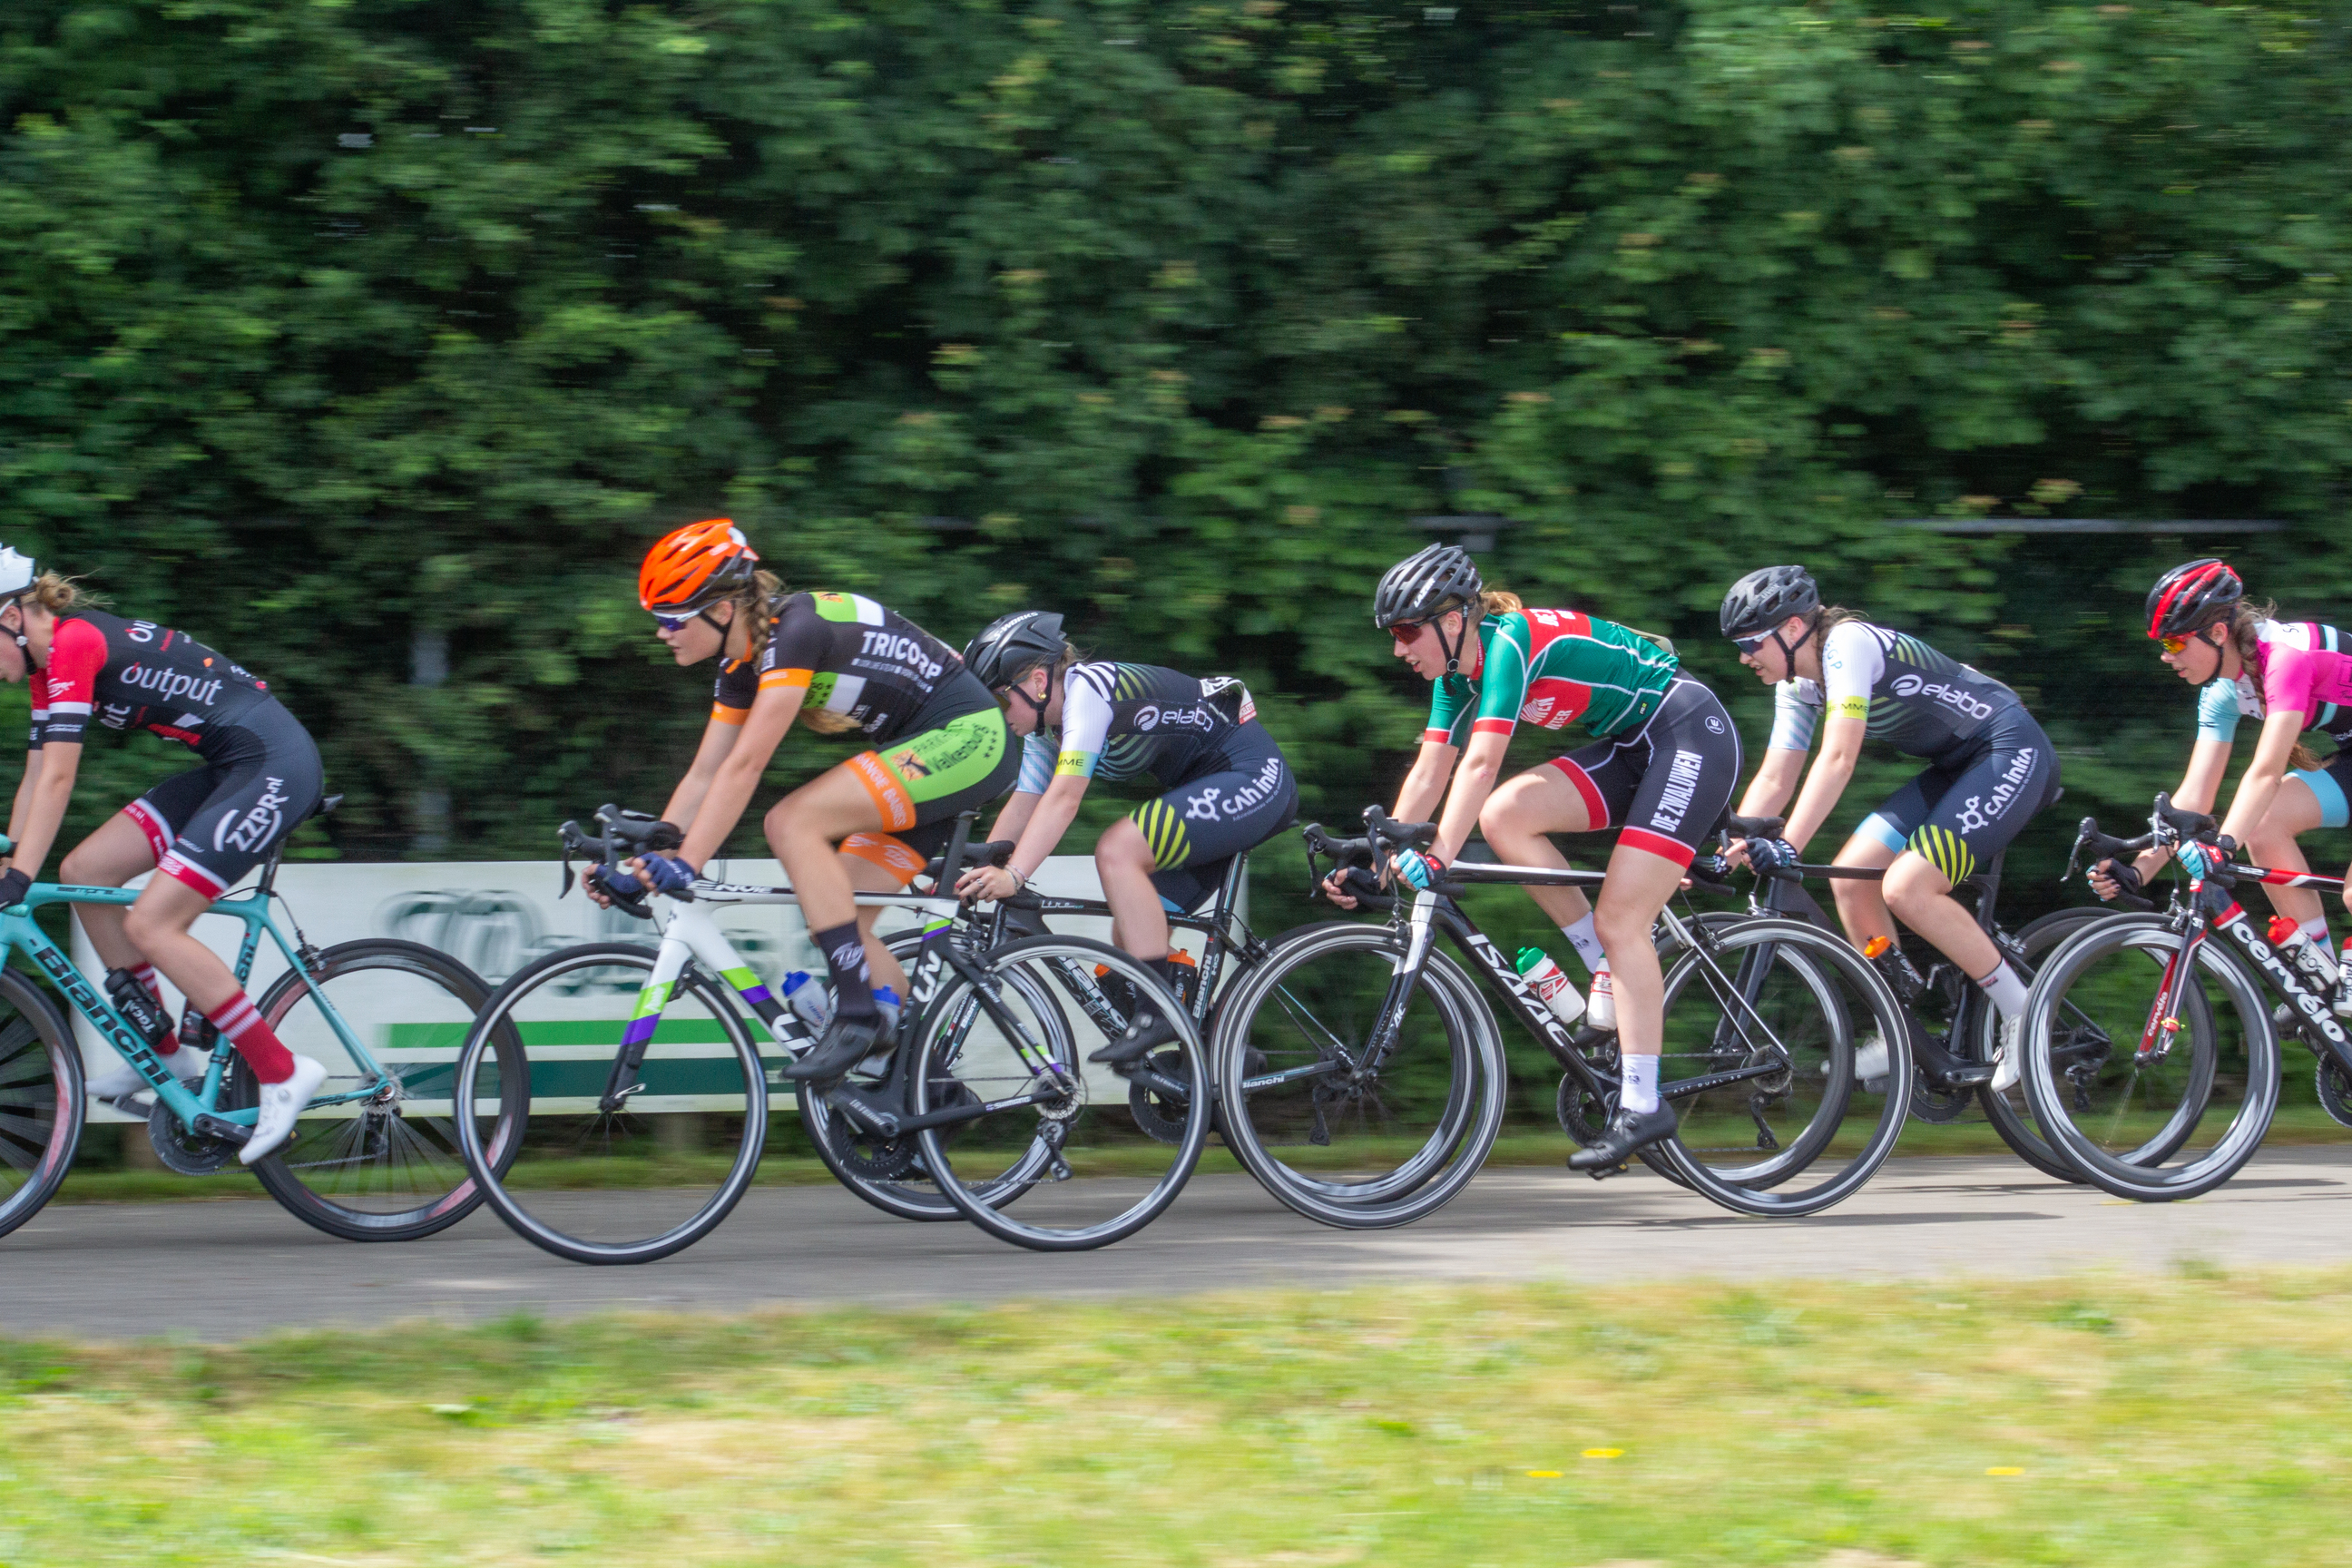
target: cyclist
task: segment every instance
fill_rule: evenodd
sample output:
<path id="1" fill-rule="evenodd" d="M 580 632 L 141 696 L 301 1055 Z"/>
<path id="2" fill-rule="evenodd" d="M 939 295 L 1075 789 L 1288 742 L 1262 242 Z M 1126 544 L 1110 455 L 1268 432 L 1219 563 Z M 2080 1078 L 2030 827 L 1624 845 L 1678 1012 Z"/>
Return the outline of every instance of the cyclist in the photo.
<path id="1" fill-rule="evenodd" d="M 0 874 L 0 908 L 20 904 L 50 853 L 70 801 L 89 728 L 145 731 L 194 748 L 202 764 L 155 784 L 66 854 L 59 871 L 67 883 L 117 888 L 149 869 L 159 871 L 130 907 L 78 905 L 73 911 L 104 963 L 108 993 L 168 1069 L 185 1082 L 201 1078 L 206 1063 L 172 1033 L 156 979 L 160 971 L 246 1059 L 260 1087 L 257 1122 L 238 1157 L 249 1166 L 282 1144 L 328 1073 L 322 1062 L 289 1052 L 222 960 L 189 931 L 194 920 L 272 852 L 322 800 L 322 764 L 312 739 L 259 678 L 181 631 L 96 610 L 74 584 L 5 546 L 0 550 L 0 679 L 34 682 L 28 755 L 6 828 L 15 847 Z M 140 1093 L 148 1082 L 126 1061 L 87 1080 L 91 1095 L 111 1100 Z"/>
<path id="2" fill-rule="evenodd" d="M 870 1055 L 882 1027 L 875 984 L 904 991 L 905 973 L 872 933 L 880 909 L 857 910 L 854 893 L 902 889 L 949 840 L 957 815 L 1005 792 L 1018 765 L 1000 709 L 955 652 L 910 621 L 862 595 L 784 591 L 729 519 L 710 519 L 677 529 L 656 543 L 640 567 L 640 599 L 680 667 L 720 658 L 712 711 L 694 759 L 661 814 L 681 837 L 677 848 L 628 862 L 643 889 L 684 893 L 739 823 L 775 749 L 796 721 L 819 734 L 859 733 L 872 746 L 793 791 L 766 813 L 764 835 L 792 884 L 835 989 L 835 1014 L 815 1047 L 782 1069 L 793 1079 L 835 1080 Z M 595 868 L 587 885 L 604 902 L 613 892 Z"/>
<path id="3" fill-rule="evenodd" d="M 1393 858 L 1398 873 L 1418 889 L 1436 882 L 1475 829 L 1510 864 L 1567 867 L 1546 835 L 1621 829 L 1596 907 L 1575 889 L 1532 887 L 1526 889 L 1594 968 L 1594 1026 L 1616 1028 L 1621 1056 L 1621 1104 L 1597 1144 L 1570 1155 L 1570 1168 L 1604 1173 L 1676 1129 L 1676 1116 L 1659 1099 L 1658 1066 L 1663 1037 L 1663 979 L 1651 933 L 1655 918 L 1680 884 L 1700 838 L 1718 822 L 1740 769 L 1738 734 L 1715 694 L 1682 671 L 1671 647 L 1632 629 L 1574 610 L 1527 609 L 1516 595 L 1486 587 L 1471 557 L 1456 545 L 1432 545 L 1388 570 L 1375 593 L 1374 625 L 1392 634 L 1394 654 L 1435 688 L 1418 756 L 1398 795 L 1393 815 L 1403 822 L 1427 821 L 1444 801 L 1435 842 L 1427 853 L 1406 849 Z M 1598 741 L 1497 785 L 1511 734 L 1521 721 L 1553 731 L 1580 721 Z M 1339 903 L 1350 904 L 1335 879 L 1326 886 Z"/>
<path id="4" fill-rule="evenodd" d="M 1917 1054 L 1941 1088 L 2013 1087 L 2022 1057 L 2015 1046 L 2028 986 L 1950 891 L 2006 846 L 2058 792 L 2059 766 L 2049 739 L 2009 687 L 1906 635 L 1877 626 L 1840 606 L 1822 607 L 1815 580 L 1800 565 L 1754 571 L 1731 586 L 1720 609 L 1720 627 L 1759 679 L 1776 687 L 1774 725 L 1763 762 L 1739 805 L 1741 816 L 1776 815 L 1796 795 L 1781 838 L 1734 844 L 1727 859 L 1790 864 L 1824 824 L 1851 778 L 1865 737 L 1883 741 L 1930 764 L 1864 819 L 1834 858 L 1838 865 L 1887 868 L 1883 881 L 1841 880 L 1832 883 L 1842 923 L 1857 946 L 1895 936 L 1895 917 L 1938 949 L 1982 988 L 2002 1020 L 1998 1063 L 1965 1063 L 1925 1044 Z M 1857 1054 L 1857 1073 L 1865 1080 L 1884 1076 L 1885 1045 L 1874 1037 Z M 1822 746 L 1799 795 L 1795 787 L 1818 726 Z"/>
<path id="5" fill-rule="evenodd" d="M 965 663 L 1003 702 L 1012 731 L 1023 738 L 1022 766 L 1012 796 L 990 830 L 991 840 L 1018 839 L 1008 866 L 972 868 L 957 883 L 957 894 L 970 900 L 1003 900 L 1025 884 L 1059 844 L 1093 782 L 1126 784 L 1150 777 L 1160 791 L 1101 834 L 1093 853 L 1118 946 L 1148 963 L 1180 994 L 1165 914 L 1193 910 L 1220 886 L 1233 858 L 1286 827 L 1296 816 L 1296 783 L 1283 752 L 1259 723 L 1247 689 L 1230 678 L 1198 679 L 1164 667 L 1081 660 L 1066 641 L 1060 614 L 1024 610 L 997 618 L 966 647 Z M 1090 1060 L 1125 1068 L 1175 1037 L 1172 1023 L 1143 1007 L 1124 1037 L 1091 1053 Z"/>
<path id="6" fill-rule="evenodd" d="M 2147 596 L 2148 636 L 2160 643 L 2160 658 L 2182 679 L 2200 687 L 2198 738 L 2173 804 L 2188 810 L 2212 813 L 2242 717 L 2263 721 L 2252 762 L 2238 786 L 2223 830 L 2263 866 L 2299 871 L 2310 869 L 2295 838 L 2311 828 L 2347 826 L 2347 792 L 2352 792 L 2352 640 L 2330 626 L 2277 620 L 2274 606 L 2247 601 L 2241 577 L 2220 559 L 2203 557 L 2163 574 Z M 2268 887 L 2264 890 L 2278 913 L 2295 922 L 2330 962 L 2326 915 L 2319 895 L 2304 889 Z M 2158 847 L 2125 866 L 2105 859 L 2091 869 L 2091 883 L 2103 900 L 2137 890 L 2169 855 Z M 2337 748 L 2324 765 L 2301 743 L 2305 729 L 2326 733 Z M 2352 1011 L 2352 987 L 2339 980 L 2338 1011 Z"/>

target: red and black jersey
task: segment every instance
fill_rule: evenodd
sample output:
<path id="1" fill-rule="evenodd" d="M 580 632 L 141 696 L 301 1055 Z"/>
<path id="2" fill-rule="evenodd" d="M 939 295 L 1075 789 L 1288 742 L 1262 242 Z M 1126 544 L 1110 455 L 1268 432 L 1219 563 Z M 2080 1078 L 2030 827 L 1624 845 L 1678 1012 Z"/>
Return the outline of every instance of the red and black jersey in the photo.
<path id="1" fill-rule="evenodd" d="M 143 729 L 210 754 L 209 741 L 235 728 L 236 719 L 258 705 L 275 701 L 265 681 L 185 634 L 148 621 L 129 619 L 93 610 L 77 610 L 58 619 L 46 666 L 37 679 L 32 711 L 30 746 L 37 750 L 47 742 L 81 742 L 90 721 L 113 730 Z"/>

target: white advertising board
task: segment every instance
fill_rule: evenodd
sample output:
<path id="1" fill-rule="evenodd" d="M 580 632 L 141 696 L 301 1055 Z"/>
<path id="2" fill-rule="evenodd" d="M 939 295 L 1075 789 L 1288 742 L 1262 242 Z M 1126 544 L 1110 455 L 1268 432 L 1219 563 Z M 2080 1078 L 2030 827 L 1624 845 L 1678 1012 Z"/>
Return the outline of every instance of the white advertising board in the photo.
<path id="1" fill-rule="evenodd" d="M 599 910 L 576 891 L 559 899 L 559 862 L 548 861 L 289 864 L 278 872 L 279 917 L 321 948 L 368 937 L 400 937 L 451 954 L 496 984 L 541 953 L 586 941 L 657 941 L 653 925 L 614 910 Z M 795 905 L 711 906 L 719 927 L 750 966 L 772 986 L 790 970 L 823 971 Z M 1090 857 L 1053 857 L 1034 881 L 1039 891 L 1064 897 L 1099 898 L 1099 887 Z M 338 1004 L 373 1048 L 386 1048 L 419 1021 L 368 1013 L 366 994 L 338 991 Z M 706 869 L 714 879 L 773 887 L 784 879 L 774 860 L 716 860 Z M 234 919 L 200 918 L 194 932 L 232 964 L 245 927 Z M 246 989 L 257 999 L 288 966 L 266 936 Z M 79 1016 L 74 1020 L 86 1063 L 100 1070 L 119 1058 Z M 1108 941 L 1108 920 L 1056 919 L 1056 931 Z M 77 924 L 71 948 L 76 962 L 95 979 L 105 970 Z M 92 1104 L 92 1121 L 127 1121 L 110 1106 Z M 915 917 L 893 912 L 884 917 L 884 931 L 912 923 Z M 166 999 L 175 1018 L 182 1000 L 167 987 Z M 411 1046 L 390 1053 L 411 1058 L 419 1053 Z M 646 1104 L 643 1110 L 691 1109 L 683 1100 L 676 1108 Z M 1197 936 L 1179 942 L 1198 954 Z M 793 1103 L 787 1094 L 774 1101 L 780 1110 Z M 443 1022 L 434 1025 L 438 1038 L 448 1036 Z"/>

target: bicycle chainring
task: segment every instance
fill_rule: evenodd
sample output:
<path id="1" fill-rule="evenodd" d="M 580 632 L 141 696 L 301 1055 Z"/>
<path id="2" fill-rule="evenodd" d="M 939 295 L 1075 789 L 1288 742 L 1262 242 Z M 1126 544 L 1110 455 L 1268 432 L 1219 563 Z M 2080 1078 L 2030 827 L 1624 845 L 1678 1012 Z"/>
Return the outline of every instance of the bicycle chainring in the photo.
<path id="1" fill-rule="evenodd" d="M 2315 1077 L 2317 1094 L 2323 1108 L 2332 1120 L 2344 1126 L 2352 1127 L 2352 1079 L 2331 1054 L 2321 1058 L 2317 1064 Z"/>
<path id="2" fill-rule="evenodd" d="M 149 1114 L 147 1135 L 157 1159 L 168 1169 L 183 1175 L 202 1176 L 216 1173 L 236 1157 L 237 1146 L 224 1141 L 190 1132 L 169 1106 L 158 1100 Z"/>
<path id="3" fill-rule="evenodd" d="M 1155 1141 L 1171 1145 L 1181 1142 L 1184 1133 L 1186 1110 L 1182 1104 L 1166 1100 L 1161 1093 L 1142 1080 L 1130 1080 L 1128 1098 L 1130 1111 L 1139 1129 Z M 1171 1050 L 1159 1053 L 1149 1058 L 1151 1068 L 1161 1076 L 1181 1082 L 1181 1052 Z"/>
<path id="4" fill-rule="evenodd" d="M 1599 1141 L 1614 1109 L 1613 1100 L 1593 1093 L 1577 1075 L 1563 1075 L 1557 1096 L 1556 1113 L 1562 1130 L 1580 1146 L 1589 1147 Z"/>

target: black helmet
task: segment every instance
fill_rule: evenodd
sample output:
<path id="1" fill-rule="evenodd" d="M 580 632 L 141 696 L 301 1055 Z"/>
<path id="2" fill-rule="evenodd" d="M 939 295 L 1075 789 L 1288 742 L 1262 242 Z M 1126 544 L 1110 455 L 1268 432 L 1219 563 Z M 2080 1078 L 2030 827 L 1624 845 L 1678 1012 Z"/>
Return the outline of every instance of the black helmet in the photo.
<path id="1" fill-rule="evenodd" d="M 993 621 L 967 645 L 962 656 L 968 668 L 992 690 L 1011 686 L 1034 668 L 1057 660 L 1067 649 L 1060 613 L 1024 611 L 1008 614 Z"/>
<path id="2" fill-rule="evenodd" d="M 1720 626 L 1723 636 L 1734 638 L 1753 637 L 1778 626 L 1790 616 L 1806 615 L 1822 606 L 1817 584 L 1805 568 L 1798 565 L 1779 565 L 1759 569 L 1738 579 L 1726 595 L 1720 609 Z"/>
<path id="3" fill-rule="evenodd" d="M 2243 584 L 2236 573 L 2217 558 L 2202 558 L 2179 566 L 2165 574 L 2149 592 L 2146 602 L 2150 638 L 2190 635 L 2226 616 L 2243 596 Z"/>
<path id="4" fill-rule="evenodd" d="M 1376 628 L 1387 629 L 1401 622 L 1423 621 L 1453 609 L 1465 609 L 1475 604 L 1483 587 L 1482 579 L 1469 554 L 1458 546 L 1433 543 L 1389 569 L 1381 581 L 1375 595 L 1374 621 Z"/>

